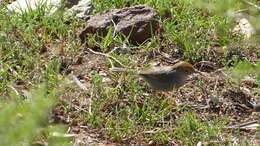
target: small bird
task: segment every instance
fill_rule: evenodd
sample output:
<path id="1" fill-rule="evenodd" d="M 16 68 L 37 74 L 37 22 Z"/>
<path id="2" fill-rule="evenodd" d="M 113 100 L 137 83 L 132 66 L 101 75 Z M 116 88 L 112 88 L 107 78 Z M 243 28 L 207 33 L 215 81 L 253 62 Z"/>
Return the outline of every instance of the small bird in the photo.
<path id="1" fill-rule="evenodd" d="M 189 75 L 196 72 L 200 73 L 202 72 L 197 71 L 190 63 L 182 61 L 181 61 L 171 66 L 164 66 L 154 67 L 147 69 L 139 71 L 138 70 L 138 75 L 144 79 L 154 90 L 163 91 L 170 91 L 174 89 L 174 88 L 178 88 L 184 85 L 186 80 L 188 76 Z M 117 68 L 115 68 L 111 70 L 113 71 L 117 71 L 121 72 L 124 71 L 128 71 L 123 69 Z"/>
<path id="2" fill-rule="evenodd" d="M 138 73 L 152 88 L 156 90 L 163 91 L 170 91 L 174 89 L 172 88 L 178 88 L 184 85 L 186 80 L 188 76 L 189 75 L 196 72 L 196 71 L 191 64 L 183 61 L 177 63 L 172 66 L 167 66 L 153 67 L 149 69 L 141 71 Z"/>

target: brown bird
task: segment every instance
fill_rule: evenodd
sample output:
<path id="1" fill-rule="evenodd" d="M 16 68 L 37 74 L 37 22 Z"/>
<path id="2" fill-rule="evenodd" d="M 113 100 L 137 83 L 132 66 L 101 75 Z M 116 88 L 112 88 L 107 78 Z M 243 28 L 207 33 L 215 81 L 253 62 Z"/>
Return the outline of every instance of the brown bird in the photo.
<path id="1" fill-rule="evenodd" d="M 163 91 L 169 91 L 173 89 L 174 88 L 178 88 L 184 85 L 186 80 L 188 76 L 189 75 L 196 72 L 196 71 L 191 64 L 183 61 L 177 63 L 172 66 L 167 66 L 153 67 L 149 69 L 145 70 L 139 72 L 139 74 L 153 89 Z"/>
<path id="2" fill-rule="evenodd" d="M 174 89 L 172 88 L 178 88 L 185 84 L 185 81 L 189 75 L 196 72 L 201 73 L 194 68 L 193 67 L 190 63 L 182 61 L 181 61 L 171 66 L 164 66 L 154 67 L 140 71 L 139 70 L 138 75 L 144 79 L 153 89 L 161 91 L 169 91 Z M 111 70 L 114 71 L 118 71 L 120 72 L 125 71 L 129 71 L 126 69 L 115 68 Z"/>

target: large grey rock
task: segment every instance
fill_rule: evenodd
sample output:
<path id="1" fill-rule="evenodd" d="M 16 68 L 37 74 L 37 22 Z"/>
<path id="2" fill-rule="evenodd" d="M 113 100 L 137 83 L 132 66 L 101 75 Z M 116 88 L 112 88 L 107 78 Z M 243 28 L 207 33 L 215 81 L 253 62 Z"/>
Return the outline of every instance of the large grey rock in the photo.
<path id="1" fill-rule="evenodd" d="M 92 33 L 97 33 L 104 36 L 108 31 L 110 27 L 112 27 L 114 32 L 117 33 L 121 33 L 125 35 L 131 42 L 136 43 L 142 43 L 152 36 L 152 35 L 159 27 L 158 16 L 159 16 L 157 12 L 153 9 L 147 6 L 142 5 L 138 5 L 138 6 L 129 7 L 121 9 L 111 9 L 97 14 L 93 16 L 88 20 L 86 21 L 87 25 L 84 29 L 80 34 L 80 38 L 83 42 L 84 41 L 87 34 Z"/>

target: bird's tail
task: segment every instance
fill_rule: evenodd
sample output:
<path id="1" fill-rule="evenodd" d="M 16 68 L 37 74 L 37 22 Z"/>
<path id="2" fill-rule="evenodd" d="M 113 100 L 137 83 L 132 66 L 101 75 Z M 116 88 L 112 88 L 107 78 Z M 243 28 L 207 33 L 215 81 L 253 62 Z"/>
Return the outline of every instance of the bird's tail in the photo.
<path id="1" fill-rule="evenodd" d="M 110 71 L 115 72 L 130 72 L 131 70 L 132 69 L 124 68 L 117 67 L 113 67 L 109 69 Z"/>

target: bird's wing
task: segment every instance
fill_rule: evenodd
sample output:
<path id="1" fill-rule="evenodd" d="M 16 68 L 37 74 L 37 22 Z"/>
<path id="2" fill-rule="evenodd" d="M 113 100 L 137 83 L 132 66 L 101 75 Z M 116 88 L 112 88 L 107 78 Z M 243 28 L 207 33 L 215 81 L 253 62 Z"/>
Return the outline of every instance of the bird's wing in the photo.
<path id="1" fill-rule="evenodd" d="M 164 66 L 162 67 L 155 67 L 144 70 L 139 72 L 139 75 L 160 75 L 170 73 L 172 70 L 173 72 L 173 67 L 171 66 Z"/>

